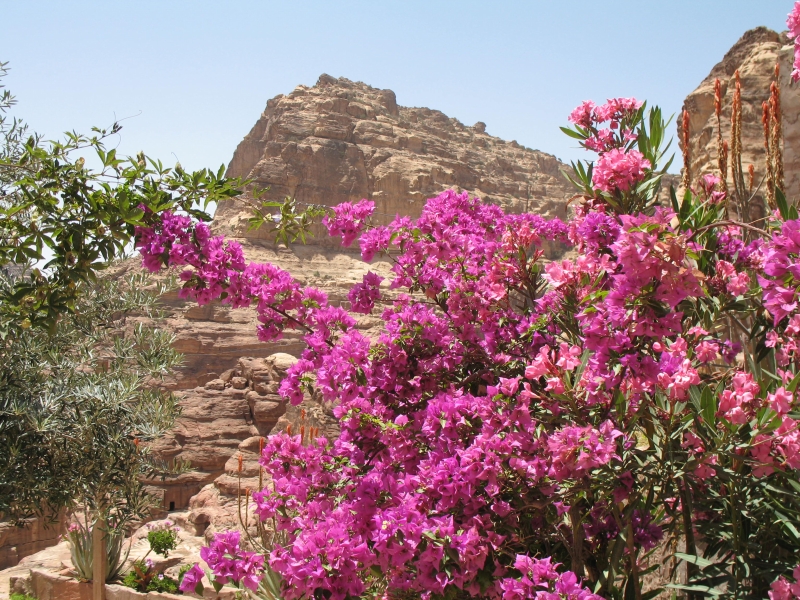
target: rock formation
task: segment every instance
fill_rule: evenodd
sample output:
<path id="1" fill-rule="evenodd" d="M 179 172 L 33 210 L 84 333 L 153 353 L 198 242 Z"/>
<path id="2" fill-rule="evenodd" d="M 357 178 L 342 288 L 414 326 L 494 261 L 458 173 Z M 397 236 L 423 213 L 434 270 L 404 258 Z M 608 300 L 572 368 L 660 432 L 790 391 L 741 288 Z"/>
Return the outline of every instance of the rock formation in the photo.
<path id="1" fill-rule="evenodd" d="M 566 214 L 565 201 L 573 191 L 559 171 L 565 166 L 554 156 L 488 135 L 483 122 L 468 127 L 436 110 L 398 106 L 394 92 L 322 74 L 314 87 L 299 86 L 287 96 L 280 95 L 270 100 L 255 126 L 235 150 L 227 175 L 252 179 L 256 188 L 267 189 L 264 200 L 283 200 L 287 195 L 303 203 L 328 205 L 365 198 L 375 201 L 378 220 L 391 220 L 396 214 L 418 216 L 425 200 L 448 188 L 462 189 L 514 212 L 531 211 L 550 216 Z M 217 229 L 229 234 L 263 239 L 265 232 L 245 233 L 250 210 L 239 198 L 219 205 L 214 219 Z"/>
<path id="2" fill-rule="evenodd" d="M 258 488 L 259 467 L 258 462 L 260 442 L 271 433 L 284 430 L 295 423 L 295 433 L 304 433 L 304 439 L 309 440 L 312 430 L 330 439 L 338 435 L 337 423 L 319 403 L 309 398 L 299 406 L 289 406 L 277 393 L 278 384 L 296 358 L 284 353 L 277 353 L 265 358 L 240 358 L 234 367 L 184 394 L 182 417 L 170 435 L 159 441 L 154 449 L 162 458 L 179 458 L 192 464 L 194 470 L 165 480 L 158 479 L 150 482 L 151 491 L 161 496 L 163 508 L 170 511 L 188 506 L 192 509 L 189 519 L 201 535 L 212 525 L 209 534 L 235 525 L 237 497 L 248 489 L 255 492 Z M 243 457 L 242 472 L 238 471 L 238 456 Z"/>
<path id="3" fill-rule="evenodd" d="M 764 131 L 761 123 L 762 102 L 768 100 L 775 66 L 780 63 L 780 82 L 784 141 L 785 191 L 789 200 L 797 200 L 800 196 L 800 99 L 800 88 L 790 82 L 793 58 L 793 48 L 785 34 L 779 34 L 762 26 L 746 32 L 694 91 L 687 96 L 683 107 L 690 112 L 690 143 L 691 171 L 693 180 L 706 173 L 720 174 L 717 165 L 717 120 L 714 110 L 714 81 L 719 78 L 723 95 L 722 110 L 722 134 L 725 141 L 730 138 L 730 118 L 734 86 L 733 79 L 736 69 L 740 71 L 742 96 L 742 161 L 745 174 L 749 164 L 754 165 L 756 187 L 765 174 Z"/>
<path id="4" fill-rule="evenodd" d="M 262 436 L 245 439 L 224 466 L 225 472 L 191 498 L 186 519 L 197 535 L 203 535 L 210 540 L 215 533 L 242 527 L 239 518 L 248 510 L 250 516 L 246 522 L 252 536 L 256 536 L 254 511 L 245 508 L 247 491 L 253 492 L 269 485 L 269 476 L 258 463 Z M 276 432 L 289 430 L 294 435 L 301 435 L 305 444 L 310 443 L 312 434 L 330 439 L 338 435 L 339 429 L 335 419 L 326 408 L 308 398 L 298 406 L 288 406 L 272 431 Z M 239 470 L 239 456 L 243 459 Z"/>

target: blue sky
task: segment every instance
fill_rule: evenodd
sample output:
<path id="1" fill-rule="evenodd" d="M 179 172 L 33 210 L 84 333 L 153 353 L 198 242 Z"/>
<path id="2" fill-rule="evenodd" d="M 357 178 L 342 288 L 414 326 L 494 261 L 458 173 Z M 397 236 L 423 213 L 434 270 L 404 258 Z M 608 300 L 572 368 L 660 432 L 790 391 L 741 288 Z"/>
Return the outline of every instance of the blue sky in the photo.
<path id="1" fill-rule="evenodd" d="M 298 84 L 313 85 L 322 72 L 394 90 L 400 105 L 433 107 L 470 125 L 480 120 L 487 124 L 487 132 L 571 160 L 583 155 L 558 129 L 572 108 L 584 99 L 602 100 L 612 96 L 634 96 L 661 105 L 667 113 L 677 113 L 684 99 L 747 29 L 761 25 L 783 31 L 791 0 L 644 0 L 416 1 L 190 1 L 4 2 L 0 57 L 13 68 L 5 82 L 20 101 L 13 113 L 50 138 L 65 130 L 84 131 L 126 117 L 117 151 L 127 155 L 142 150 L 171 164 L 178 158 L 186 169 L 227 164 L 238 142 L 251 128 L 270 97 L 289 92 Z"/>

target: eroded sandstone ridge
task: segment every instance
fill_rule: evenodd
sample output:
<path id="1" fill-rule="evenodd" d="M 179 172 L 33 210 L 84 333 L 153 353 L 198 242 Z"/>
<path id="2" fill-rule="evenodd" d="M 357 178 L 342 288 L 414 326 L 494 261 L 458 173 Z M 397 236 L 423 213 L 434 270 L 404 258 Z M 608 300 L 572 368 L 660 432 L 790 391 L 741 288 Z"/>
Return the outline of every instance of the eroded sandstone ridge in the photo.
<path id="1" fill-rule="evenodd" d="M 433 109 L 399 107 L 393 91 L 373 88 L 363 83 L 322 75 L 314 87 L 299 86 L 288 95 L 273 97 L 253 128 L 239 145 L 228 168 L 228 175 L 252 179 L 258 188 L 269 188 L 263 198 L 276 201 L 288 196 L 305 203 L 329 205 L 366 198 L 375 201 L 378 220 L 392 219 L 396 214 L 418 216 L 426 199 L 450 188 L 462 189 L 514 212 L 531 211 L 550 216 L 565 215 L 565 200 L 573 192 L 560 172 L 565 166 L 554 156 L 488 135 L 482 121 L 470 127 Z M 239 199 L 220 204 L 215 215 L 215 226 L 224 233 L 263 239 L 265 232 L 245 233 L 249 208 Z"/>
<path id="2" fill-rule="evenodd" d="M 765 174 L 764 132 L 761 121 L 762 113 L 762 102 L 768 100 L 776 63 L 780 63 L 780 82 L 784 141 L 785 191 L 790 201 L 800 198 L 800 128 L 797 123 L 800 118 L 800 86 L 790 83 L 793 58 L 793 48 L 785 33 L 777 33 L 765 27 L 759 27 L 746 32 L 694 91 L 687 96 L 683 107 L 690 112 L 690 148 L 692 176 L 694 180 L 706 173 L 720 174 L 717 165 L 717 120 L 714 110 L 714 81 L 719 78 L 723 95 L 721 123 L 723 139 L 729 140 L 731 125 L 730 120 L 734 86 L 733 79 L 736 69 L 740 71 L 742 96 L 742 161 L 745 174 L 750 163 L 755 167 L 755 182 L 757 186 Z"/>

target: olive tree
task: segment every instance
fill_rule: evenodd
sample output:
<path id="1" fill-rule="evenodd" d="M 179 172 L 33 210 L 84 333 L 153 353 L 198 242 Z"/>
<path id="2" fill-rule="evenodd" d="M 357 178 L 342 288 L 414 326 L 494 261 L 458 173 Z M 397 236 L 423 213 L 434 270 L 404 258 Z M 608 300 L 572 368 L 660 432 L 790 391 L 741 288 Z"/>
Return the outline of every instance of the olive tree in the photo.
<path id="1" fill-rule="evenodd" d="M 123 525 L 127 520 L 144 516 L 151 503 L 139 480 L 182 469 L 184 465 L 160 464 L 149 454 L 149 443 L 169 430 L 179 412 L 176 398 L 160 385 L 180 360 L 169 333 L 158 327 L 157 297 L 166 288 L 141 276 L 110 275 L 107 269 L 130 251 L 136 231 L 147 215 L 170 210 L 208 221 L 207 206 L 238 195 L 240 182 L 224 178 L 223 170 L 186 172 L 179 164 L 171 169 L 141 153 L 133 158 L 121 158 L 105 144 L 122 129 L 118 123 L 87 136 L 69 131 L 61 141 L 45 141 L 9 114 L 16 100 L 2 85 L 8 63 L 0 63 L 0 457 L 0 518 L 17 520 L 34 515 L 54 515 L 80 505 L 94 520 L 96 598 L 102 597 L 104 531 L 108 523 Z"/>

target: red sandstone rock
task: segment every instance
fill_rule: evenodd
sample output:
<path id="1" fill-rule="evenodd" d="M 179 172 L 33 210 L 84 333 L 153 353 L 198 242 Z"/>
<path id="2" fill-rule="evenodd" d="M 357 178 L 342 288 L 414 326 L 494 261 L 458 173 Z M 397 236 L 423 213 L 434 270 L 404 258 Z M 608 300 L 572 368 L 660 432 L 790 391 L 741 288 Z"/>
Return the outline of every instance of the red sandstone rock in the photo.
<path id="1" fill-rule="evenodd" d="M 41 550 L 57 543 L 60 537 L 65 531 L 64 526 L 58 523 L 49 523 L 45 520 L 33 518 L 16 525 L 6 522 L 0 522 L 0 569 L 4 569 L 18 564 L 20 560 Z"/>

